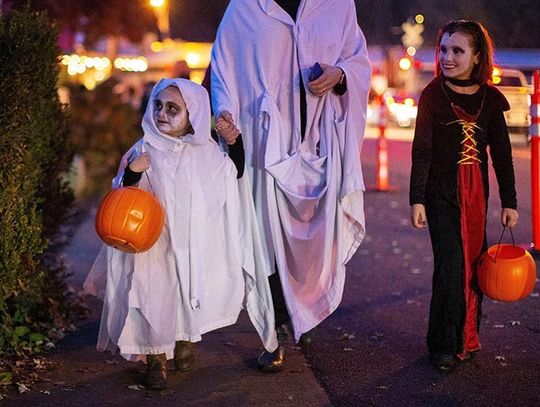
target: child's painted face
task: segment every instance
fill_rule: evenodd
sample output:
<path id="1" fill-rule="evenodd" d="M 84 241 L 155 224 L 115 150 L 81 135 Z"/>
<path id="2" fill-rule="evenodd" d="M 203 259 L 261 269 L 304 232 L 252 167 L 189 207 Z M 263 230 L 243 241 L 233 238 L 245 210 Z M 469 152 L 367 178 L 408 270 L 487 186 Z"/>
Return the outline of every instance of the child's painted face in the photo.
<path id="1" fill-rule="evenodd" d="M 169 86 L 158 93 L 154 99 L 153 114 L 153 118 L 156 126 L 161 133 L 173 137 L 180 137 L 187 134 L 191 126 L 189 120 L 189 114 L 183 98 L 178 88 L 173 86 Z"/>
<path id="2" fill-rule="evenodd" d="M 472 46 L 472 38 L 467 34 L 456 32 L 452 34 L 444 33 L 441 39 L 439 57 L 439 62 L 442 73 L 447 77 L 457 79 L 469 79 L 474 69 L 474 65 L 479 63 L 479 53 L 476 53 Z"/>

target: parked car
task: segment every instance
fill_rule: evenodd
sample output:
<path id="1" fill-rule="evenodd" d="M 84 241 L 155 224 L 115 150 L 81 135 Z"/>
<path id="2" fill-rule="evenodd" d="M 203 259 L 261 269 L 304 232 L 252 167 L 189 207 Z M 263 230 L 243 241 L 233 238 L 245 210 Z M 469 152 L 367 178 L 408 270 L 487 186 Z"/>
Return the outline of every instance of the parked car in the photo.
<path id="1" fill-rule="evenodd" d="M 506 123 L 510 130 L 516 130 L 523 133 L 528 133 L 528 129 L 530 122 L 530 111 L 531 95 L 532 89 L 527 83 L 524 73 L 518 70 L 512 69 L 503 69 L 495 67 L 493 77 L 493 83 L 504 95 L 507 99 L 510 105 L 510 110 L 505 113 Z"/>

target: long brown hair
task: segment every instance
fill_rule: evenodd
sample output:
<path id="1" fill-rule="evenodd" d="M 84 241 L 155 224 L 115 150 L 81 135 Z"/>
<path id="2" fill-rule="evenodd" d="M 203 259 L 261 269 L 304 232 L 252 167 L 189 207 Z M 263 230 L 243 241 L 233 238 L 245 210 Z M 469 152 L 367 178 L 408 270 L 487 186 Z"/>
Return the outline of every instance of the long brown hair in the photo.
<path id="1" fill-rule="evenodd" d="M 479 64 L 475 65 L 471 77 L 481 84 L 491 82 L 493 71 L 493 62 L 494 46 L 493 41 L 487 31 L 481 23 L 467 20 L 453 20 L 441 27 L 437 35 L 436 48 L 436 61 L 435 73 L 437 77 L 442 74 L 439 62 L 440 46 L 441 39 L 446 32 L 450 35 L 459 32 L 468 35 L 471 41 L 471 45 L 475 52 L 479 54 Z"/>

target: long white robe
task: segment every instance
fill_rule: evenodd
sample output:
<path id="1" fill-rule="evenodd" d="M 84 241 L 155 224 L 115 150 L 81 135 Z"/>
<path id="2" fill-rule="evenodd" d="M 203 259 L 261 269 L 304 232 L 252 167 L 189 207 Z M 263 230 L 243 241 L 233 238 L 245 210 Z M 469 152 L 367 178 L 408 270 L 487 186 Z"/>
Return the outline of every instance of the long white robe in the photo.
<path id="1" fill-rule="evenodd" d="M 98 257 L 85 283 L 86 291 L 105 297 L 97 348 L 101 350 L 119 350 L 127 360 L 143 359 L 144 355 L 165 353 L 171 359 L 176 341 L 181 340 L 193 342 L 200 341 L 202 333 L 235 323 L 242 308 L 246 309 L 267 350 L 272 351 L 277 347 L 277 339 L 273 330 L 273 309 L 266 275 L 255 268 L 252 243 L 241 235 L 242 224 L 246 218 L 240 214 L 239 198 L 235 165 L 210 137 L 210 110 L 208 96 L 204 88 L 185 80 L 162 80 L 153 89 L 143 121 L 144 136 L 123 157 L 112 187 L 120 187 L 127 163 L 144 151 L 150 154 L 151 167 L 141 178 L 138 187 L 154 194 L 165 210 L 165 225 L 159 239 L 151 249 L 144 253 L 130 254 L 108 247 Z M 152 116 L 155 95 L 168 86 L 175 86 L 179 88 L 186 103 L 194 134 L 174 138 L 161 134 L 155 125 Z"/>
<path id="2" fill-rule="evenodd" d="M 295 21 L 272 0 L 232 0 L 220 25 L 212 53 L 212 103 L 216 115 L 225 110 L 230 112 L 243 135 L 248 175 L 240 183 L 243 203 L 255 206 L 257 230 L 251 230 L 262 243 L 264 256 L 260 263 L 268 274 L 274 273 L 274 260 L 279 272 L 286 304 L 297 340 L 335 310 L 341 301 L 345 277 L 345 266 L 360 244 L 365 234 L 363 203 L 364 185 L 360 160 L 361 145 L 365 129 L 367 100 L 371 71 L 364 37 L 357 23 L 353 0 L 302 0 Z M 306 91 L 307 121 L 305 139 L 301 140 L 300 115 L 300 80 L 307 90 L 309 68 L 316 62 L 339 66 L 347 76 L 347 92 L 341 97 L 332 91 L 319 98 Z"/>

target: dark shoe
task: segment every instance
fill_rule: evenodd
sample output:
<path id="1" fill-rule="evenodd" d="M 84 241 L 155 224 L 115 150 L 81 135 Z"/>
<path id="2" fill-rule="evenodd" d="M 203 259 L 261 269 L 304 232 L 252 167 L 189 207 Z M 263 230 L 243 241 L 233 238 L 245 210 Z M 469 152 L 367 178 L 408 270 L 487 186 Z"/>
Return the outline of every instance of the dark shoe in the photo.
<path id="1" fill-rule="evenodd" d="M 311 330 L 302 334 L 299 340 L 299 343 L 301 347 L 307 347 L 311 345 L 313 341 L 313 337 L 314 329 Z"/>
<path id="2" fill-rule="evenodd" d="M 273 373 L 282 371 L 284 367 L 285 363 L 285 345 L 279 345 L 277 349 L 272 353 L 265 351 L 258 357 L 257 362 L 258 369 L 264 372 L 269 372 Z"/>
<path id="3" fill-rule="evenodd" d="M 258 369 L 264 372 L 279 372 L 283 370 L 285 363 L 285 355 L 287 340 L 288 335 L 286 326 L 283 325 L 277 328 L 276 327 L 276 331 L 278 342 L 278 348 L 273 352 L 264 351 L 258 358 L 257 361 Z"/>
<path id="4" fill-rule="evenodd" d="M 443 371 L 447 371 L 451 369 L 455 366 L 456 362 L 454 357 L 452 354 L 442 353 L 438 353 L 430 355 L 431 364 L 439 370 Z"/>
<path id="5" fill-rule="evenodd" d="M 194 364 L 194 356 L 191 342 L 185 341 L 176 341 L 174 352 L 174 360 L 175 368 L 180 371 L 186 371 L 192 368 Z"/>
<path id="6" fill-rule="evenodd" d="M 166 388 L 167 374 L 167 360 L 165 354 L 160 354 L 156 355 L 147 355 L 147 365 L 145 377 L 145 384 L 147 389 L 158 390 L 162 390 Z"/>
<path id="7" fill-rule="evenodd" d="M 475 358 L 477 353 L 476 351 L 474 352 L 466 352 L 462 360 L 463 363 L 470 362 L 472 362 Z"/>

